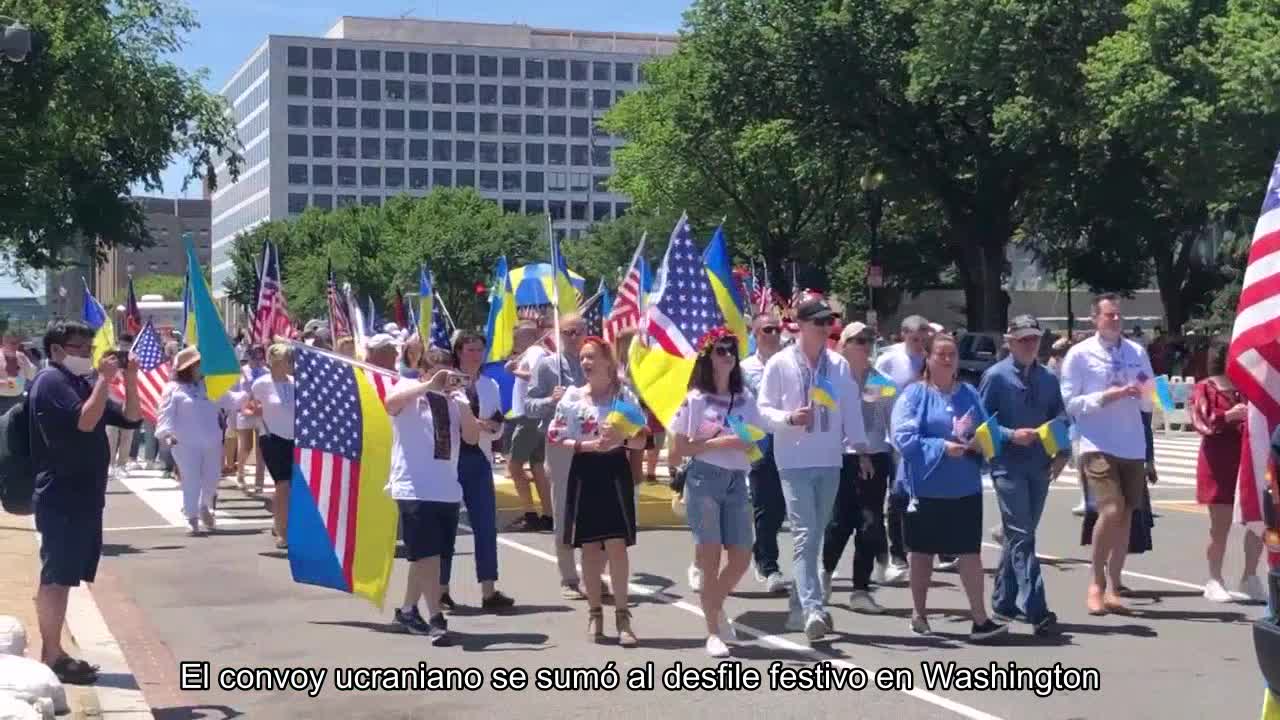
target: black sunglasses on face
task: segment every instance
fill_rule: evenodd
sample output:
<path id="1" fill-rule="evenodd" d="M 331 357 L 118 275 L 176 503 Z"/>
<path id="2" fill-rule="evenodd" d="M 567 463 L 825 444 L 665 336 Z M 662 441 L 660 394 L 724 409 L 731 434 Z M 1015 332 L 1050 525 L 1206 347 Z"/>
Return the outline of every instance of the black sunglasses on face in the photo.
<path id="1" fill-rule="evenodd" d="M 771 335 L 776 334 L 780 332 L 780 327 L 776 326 L 767 326 L 760 329 L 763 334 Z"/>
<path id="2" fill-rule="evenodd" d="M 581 330 L 571 329 L 567 329 L 562 331 L 562 335 L 569 337 L 576 337 L 582 334 Z"/>
<path id="3" fill-rule="evenodd" d="M 868 338 L 862 337 L 855 337 L 850 340 L 853 344 L 862 345 L 867 345 L 871 342 Z"/>
<path id="4" fill-rule="evenodd" d="M 829 317 L 825 318 L 817 319 L 809 321 L 815 325 L 821 327 L 828 327 L 834 324 L 834 318 Z"/>
<path id="5" fill-rule="evenodd" d="M 715 354 L 722 357 L 732 356 L 736 356 L 737 349 L 735 346 L 725 345 L 719 345 L 714 347 Z"/>

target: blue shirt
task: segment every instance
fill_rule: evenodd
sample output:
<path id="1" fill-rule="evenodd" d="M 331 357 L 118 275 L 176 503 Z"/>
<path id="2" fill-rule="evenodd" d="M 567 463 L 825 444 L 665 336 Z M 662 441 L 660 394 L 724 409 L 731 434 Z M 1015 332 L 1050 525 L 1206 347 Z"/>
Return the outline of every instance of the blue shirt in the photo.
<path id="1" fill-rule="evenodd" d="M 973 452 L 954 458 L 945 453 L 945 441 L 967 442 L 986 417 L 978 393 L 970 384 L 957 382 L 951 394 L 946 396 L 925 381 L 909 384 L 902 392 L 892 411 L 891 428 L 893 442 L 900 454 L 897 479 L 899 490 L 913 497 L 940 498 L 959 498 L 981 493 L 981 455 Z"/>
<path id="2" fill-rule="evenodd" d="M 983 375 L 979 389 L 983 406 L 987 414 L 996 416 L 1004 442 L 1002 451 L 992 462 L 992 475 L 1003 474 L 1009 469 L 1046 471 L 1051 460 L 1039 441 L 1029 446 L 1019 446 L 1012 443 L 1013 431 L 1018 429 L 1037 428 L 1050 420 L 1066 415 L 1058 379 L 1037 361 L 1028 368 L 1020 368 L 1010 356 L 990 367 Z"/>

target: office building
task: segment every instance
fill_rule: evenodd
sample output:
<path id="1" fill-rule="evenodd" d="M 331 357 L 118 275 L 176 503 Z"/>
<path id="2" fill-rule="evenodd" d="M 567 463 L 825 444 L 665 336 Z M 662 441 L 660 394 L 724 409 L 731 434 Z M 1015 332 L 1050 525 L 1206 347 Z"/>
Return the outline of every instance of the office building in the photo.
<path id="1" fill-rule="evenodd" d="M 106 305 L 123 301 L 130 274 L 136 279 L 153 274 L 180 276 L 185 274 L 187 267 L 185 247 L 181 240 L 184 233 L 190 232 L 202 266 L 207 269 L 210 257 L 211 239 L 210 234 L 211 204 L 209 199 L 187 199 L 152 197 L 139 197 L 134 200 L 142 205 L 146 218 L 146 224 L 154 244 L 148 248 L 135 249 L 119 246 L 111 248 L 96 269 L 98 298 Z M 182 299 L 165 297 L 169 301 Z"/>
<path id="2" fill-rule="evenodd" d="M 529 26 L 343 17 L 321 38 L 270 35 L 221 90 L 232 105 L 246 159 L 239 180 L 232 185 L 221 167 L 212 205 L 212 258 L 215 292 L 231 269 L 229 255 L 235 235 L 268 220 L 286 218 L 312 206 L 327 209 L 349 204 L 377 205 L 397 194 L 425 195 L 433 187 L 474 187 L 509 212 L 550 213 L 556 233 L 574 237 L 593 222 L 613 218 L 628 210 L 628 198 L 607 190 L 613 153 L 622 141 L 603 132 L 595 122 L 617 100 L 640 85 L 642 62 L 675 49 L 676 36 L 546 29 Z"/>

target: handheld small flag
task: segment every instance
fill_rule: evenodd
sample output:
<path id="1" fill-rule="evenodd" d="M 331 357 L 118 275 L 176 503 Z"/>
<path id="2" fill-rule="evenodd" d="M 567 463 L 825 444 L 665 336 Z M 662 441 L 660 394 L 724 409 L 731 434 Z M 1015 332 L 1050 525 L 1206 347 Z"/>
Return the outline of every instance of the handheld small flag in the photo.
<path id="1" fill-rule="evenodd" d="M 836 392 L 829 378 L 821 376 L 817 376 L 814 380 L 810 395 L 812 402 L 835 411 L 836 405 L 835 399 Z"/>
<path id="2" fill-rule="evenodd" d="M 891 398 L 895 396 L 897 392 L 896 386 L 892 380 L 881 373 L 872 369 L 866 383 L 868 390 L 875 393 L 877 397 Z"/>
<path id="3" fill-rule="evenodd" d="M 985 459 L 990 461 L 999 454 L 1002 448 L 1002 439 L 1000 428 L 996 422 L 996 415 L 993 415 L 976 428 L 974 435 L 976 441 Z"/>
<path id="4" fill-rule="evenodd" d="M 417 321 L 417 331 L 424 344 L 432 337 L 433 307 L 434 294 L 431 274 L 423 265 L 420 269 Z"/>
<path id="5" fill-rule="evenodd" d="M 730 426 L 738 438 L 749 444 L 746 451 L 749 461 L 753 463 L 757 462 L 763 458 L 763 451 L 761 447 L 767 436 L 765 432 L 758 427 L 735 418 L 730 418 Z"/>
<path id="6" fill-rule="evenodd" d="M 1171 412 L 1174 408 L 1174 402 L 1168 376 L 1162 375 L 1155 378 L 1150 383 L 1153 402 L 1164 412 Z"/>
<path id="7" fill-rule="evenodd" d="M 1060 418 L 1056 418 L 1038 427 L 1037 432 L 1046 453 L 1051 458 L 1069 450 L 1070 446 L 1070 440 L 1066 421 Z"/>
<path id="8" fill-rule="evenodd" d="M 625 437 L 633 437 L 647 425 L 647 419 L 642 409 L 635 404 L 618 397 L 614 402 L 606 418 L 606 423 L 619 429 Z"/>
<path id="9" fill-rule="evenodd" d="M 95 331 L 92 343 L 92 362 L 95 369 L 105 354 L 116 349 L 116 337 L 113 322 L 102 306 L 92 294 L 89 289 L 86 281 L 84 281 L 84 296 L 82 312 L 85 324 Z"/>

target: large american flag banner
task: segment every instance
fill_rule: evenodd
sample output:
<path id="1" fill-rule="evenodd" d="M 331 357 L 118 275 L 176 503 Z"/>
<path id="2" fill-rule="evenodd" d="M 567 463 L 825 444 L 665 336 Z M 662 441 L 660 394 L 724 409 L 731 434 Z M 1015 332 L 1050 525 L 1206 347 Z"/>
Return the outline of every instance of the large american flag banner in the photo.
<path id="1" fill-rule="evenodd" d="M 613 343 L 617 336 L 625 330 L 639 328 L 643 307 L 643 279 L 645 270 L 643 254 L 644 238 L 634 255 L 629 269 L 618 291 L 618 295 L 604 324 L 602 337 L 609 343 Z"/>
<path id="2" fill-rule="evenodd" d="M 151 321 L 147 321 L 135 340 L 132 351 L 137 357 L 139 362 L 138 389 L 141 413 L 147 422 L 156 424 L 161 400 L 170 380 L 170 365 L 165 356 L 162 342 Z M 113 397 L 123 404 L 125 397 L 123 374 L 117 374 L 112 383 L 111 389 Z"/>
<path id="3" fill-rule="evenodd" d="M 645 329 L 648 339 L 670 355 L 687 358 L 696 354 L 698 343 L 704 334 L 724 322 L 717 300 L 709 282 L 702 254 L 695 245 L 687 218 L 682 216 L 671 237 L 663 270 L 664 277 L 659 283 L 659 298 L 647 311 L 648 319 Z"/>
<path id="4" fill-rule="evenodd" d="M 1276 499 L 1270 459 L 1270 435 L 1280 421 L 1280 336 L 1280 156 L 1273 166 L 1252 240 L 1229 351 L 1227 373 L 1249 404 L 1236 501 L 1236 520 L 1261 535 L 1267 511 L 1268 485 L 1271 489 L 1271 502 Z M 1276 553 L 1271 553 L 1273 567 L 1278 558 Z"/>
<path id="5" fill-rule="evenodd" d="M 267 241 L 264 245 L 264 254 L 260 274 L 259 293 L 252 331 L 257 342 L 261 344 L 270 344 L 275 337 L 293 338 L 293 330 L 282 287 L 278 253 L 273 243 Z"/>

